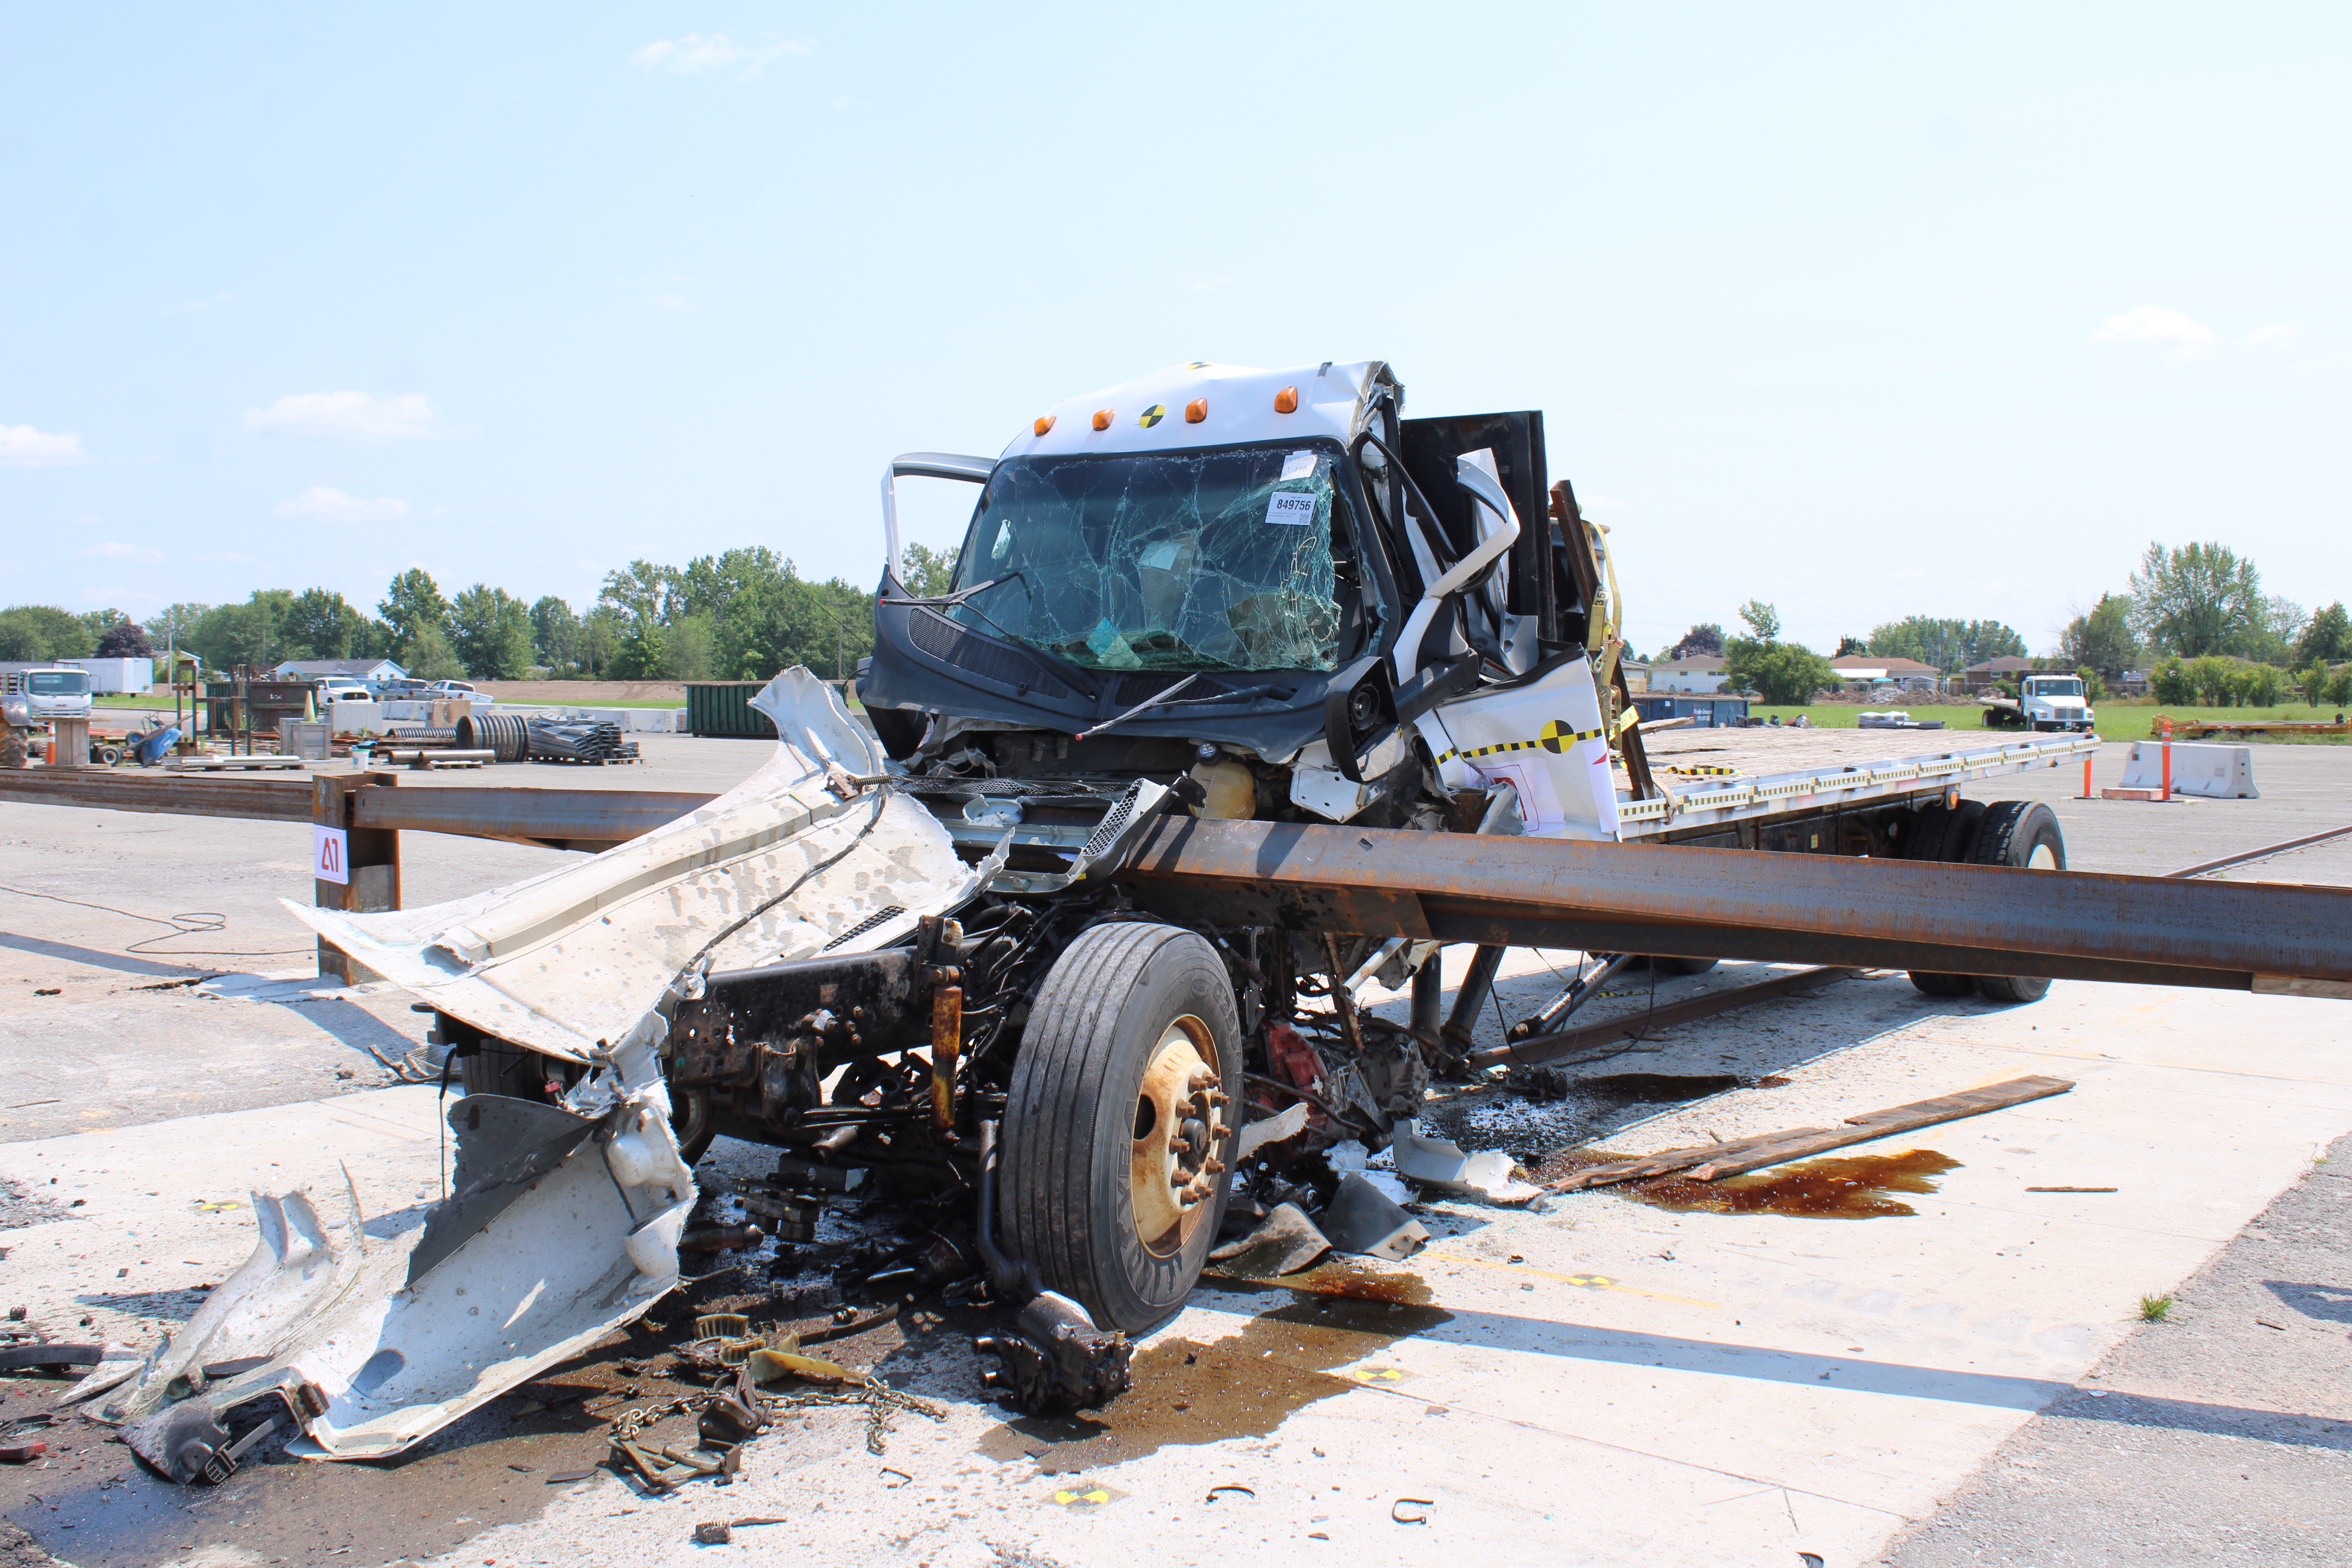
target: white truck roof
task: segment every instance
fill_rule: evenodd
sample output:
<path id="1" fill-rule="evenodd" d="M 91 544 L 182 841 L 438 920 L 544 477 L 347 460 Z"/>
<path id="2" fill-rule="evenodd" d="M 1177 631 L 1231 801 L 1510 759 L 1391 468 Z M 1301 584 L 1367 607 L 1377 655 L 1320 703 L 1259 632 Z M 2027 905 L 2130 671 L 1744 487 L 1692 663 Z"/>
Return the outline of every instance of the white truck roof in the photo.
<path id="1" fill-rule="evenodd" d="M 1330 363 L 1276 370 L 1202 362 L 1170 366 L 1133 381 L 1066 399 L 1044 412 L 1024 434 L 1003 448 L 1001 458 L 1153 452 L 1321 436 L 1346 444 L 1360 429 L 1373 388 L 1395 382 L 1384 362 L 1344 363 Z"/>

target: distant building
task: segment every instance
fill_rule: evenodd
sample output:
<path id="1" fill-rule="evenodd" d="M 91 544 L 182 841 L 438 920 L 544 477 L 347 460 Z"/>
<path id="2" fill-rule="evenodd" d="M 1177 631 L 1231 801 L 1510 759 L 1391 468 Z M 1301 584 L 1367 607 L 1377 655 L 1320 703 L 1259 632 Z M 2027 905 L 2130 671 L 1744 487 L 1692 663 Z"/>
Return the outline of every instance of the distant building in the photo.
<path id="1" fill-rule="evenodd" d="M 1870 685 L 1887 680 L 1905 687 L 1914 687 L 1923 682 L 1932 689 L 1940 689 L 1944 678 L 1937 668 L 1906 658 L 1866 655 L 1848 655 L 1828 661 L 1841 682 Z"/>
<path id="2" fill-rule="evenodd" d="M 405 679 L 409 672 L 390 658 L 365 659 L 288 660 L 276 667 L 274 673 L 281 679 L 318 679 L 331 676 L 350 677 L 373 685 L 390 679 Z"/>
<path id="3" fill-rule="evenodd" d="M 1648 689 L 1660 692 L 1673 691 L 1707 693 L 1721 691 L 1726 688 L 1725 659 L 1720 656 L 1695 655 L 1685 658 L 1652 662 L 1649 671 Z"/>
<path id="4" fill-rule="evenodd" d="M 2042 664 L 2033 658 L 2018 656 L 2005 656 L 1965 668 L 1962 676 L 1967 691 L 1971 694 L 1979 693 L 2003 683 L 2014 683 L 2022 674 L 2041 669 Z"/>
<path id="5" fill-rule="evenodd" d="M 1625 676 L 1628 690 L 1632 692 L 1643 692 L 1650 689 L 1649 682 L 1651 665 L 1645 661 L 1630 658 L 1621 658 L 1619 667 Z"/>

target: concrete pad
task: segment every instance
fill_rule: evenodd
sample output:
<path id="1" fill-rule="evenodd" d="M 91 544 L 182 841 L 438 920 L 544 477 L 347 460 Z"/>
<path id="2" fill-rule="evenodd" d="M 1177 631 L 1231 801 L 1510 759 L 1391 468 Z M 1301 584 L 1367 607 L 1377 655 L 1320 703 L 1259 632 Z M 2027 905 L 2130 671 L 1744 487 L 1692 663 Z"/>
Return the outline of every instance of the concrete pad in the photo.
<path id="1" fill-rule="evenodd" d="M 443 1562 L 705 1561 L 687 1538 L 698 1518 L 782 1514 L 747 1544 L 838 1563 L 995 1563 L 1020 1552 L 1074 1564 L 1139 1553 L 1188 1564 L 1339 1552 L 1399 1562 L 1787 1565 L 1800 1550 L 1853 1563 L 1933 1509 L 2034 1412 L 2067 1392 L 2127 1330 L 2139 1295 L 2173 1289 L 2352 1123 L 2352 1050 L 2331 1003 L 2062 984 L 2035 1006 L 1923 1012 L 1898 977 L 1838 986 L 1800 1010 L 1807 1033 L 1838 1047 L 1785 1065 L 1788 1086 L 1727 1093 L 1622 1129 L 1611 1143 L 1632 1152 L 1821 1121 L 2027 1072 L 2077 1078 L 2074 1092 L 1895 1140 L 1960 1160 L 1912 1216 L 1860 1221 L 1664 1212 L 1607 1191 L 1570 1195 L 1538 1215 L 1451 1202 L 1423 1207 L 1436 1240 L 1409 1266 L 1429 1294 L 1393 1333 L 1360 1328 L 1360 1353 L 1307 1356 L 1264 1338 L 1269 1305 L 1311 1315 L 1348 1300 L 1273 1289 L 1209 1288 L 1139 1352 L 1146 1375 L 1096 1424 L 1006 1423 L 981 1392 L 969 1347 L 944 1333 L 907 1346 L 880 1368 L 893 1383 L 950 1403 L 945 1425 L 898 1415 L 883 1458 L 863 1451 L 856 1411 L 788 1423 L 755 1446 L 737 1486 L 646 1500 L 607 1478 L 560 1496 L 538 1521 L 490 1529 Z M 218 1277 L 249 1245 L 249 1218 L 199 1210 L 196 1197 L 241 1196 L 244 1177 L 308 1182 L 331 1204 L 346 1158 L 370 1211 L 424 1201 L 438 1189 L 431 1089 L 409 1089 L 0 1149 L 0 1176 L 88 1206 L 9 1234 L 35 1313 L 108 1311 L 117 1258 L 170 1286 Z M 1154 1445 L 1170 1394 L 1155 1346 L 1247 1357 L 1253 1385 L 1309 1388 L 1292 1410 Z M 1678 1046 L 1689 1057 L 1717 1054 L 1744 1026 L 1727 1018 Z M 2027 1185 L 2117 1185 L 2118 1194 L 2031 1194 Z M 1070 1468 L 1122 1431 L 1145 1436 Z"/>
<path id="2" fill-rule="evenodd" d="M 147 1348 L 157 1334 L 192 1314 L 204 1289 L 225 1279 L 252 1251 L 257 1237 L 250 1198 L 252 1192 L 309 1188 L 322 1216 L 339 1225 L 347 1219 L 346 1167 L 372 1227 L 439 1196 L 443 1159 L 435 1087 L 416 1086 L 0 1144 L 0 1178 L 38 1206 L 35 1222 L 0 1232 L 5 1253 L 5 1306 L 23 1306 L 57 1338 L 107 1338 Z"/>

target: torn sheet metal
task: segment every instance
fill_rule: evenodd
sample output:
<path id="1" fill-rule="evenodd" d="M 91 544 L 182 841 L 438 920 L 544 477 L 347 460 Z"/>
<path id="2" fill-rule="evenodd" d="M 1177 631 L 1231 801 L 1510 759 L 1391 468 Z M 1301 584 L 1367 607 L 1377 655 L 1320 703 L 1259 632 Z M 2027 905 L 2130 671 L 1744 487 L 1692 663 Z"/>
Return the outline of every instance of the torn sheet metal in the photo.
<path id="1" fill-rule="evenodd" d="M 1297 1272 L 1308 1268 L 1331 1249 L 1331 1242 L 1296 1204 L 1285 1203 L 1276 1205 L 1261 1224 L 1247 1236 L 1214 1247 L 1208 1257 L 1224 1273 L 1248 1278 L 1272 1278 Z"/>
<path id="2" fill-rule="evenodd" d="M 1401 1261 L 1421 1249 L 1430 1240 L 1430 1232 L 1385 1195 L 1360 1173 L 1351 1173 L 1342 1176 L 1337 1193 L 1321 1215 L 1320 1227 L 1334 1250 Z"/>
<path id="3" fill-rule="evenodd" d="M 742 784 L 656 832 L 521 883 L 417 910 L 357 915 L 285 903 L 291 913 L 344 951 L 454 1017 L 498 1038 L 574 1063 L 588 1063 L 639 1023 L 688 968 L 740 969 L 830 952 L 865 952 L 899 939 L 924 915 L 950 910 L 977 890 L 977 876 L 958 858 L 947 832 L 922 805 L 879 788 L 841 795 L 831 783 L 881 773 L 882 755 L 830 689 L 798 667 L 775 678 L 753 703 L 778 725 L 776 753 Z"/>
<path id="4" fill-rule="evenodd" d="M 1394 1125 L 1393 1160 L 1398 1173 L 1408 1180 L 1443 1191 L 1506 1205 L 1524 1204 L 1540 1194 L 1542 1188 L 1512 1177 L 1513 1162 L 1507 1152 L 1489 1150 L 1468 1155 L 1450 1140 L 1420 1136 L 1414 1121 L 1407 1118 Z"/>
<path id="5" fill-rule="evenodd" d="M 359 916 L 288 906 L 320 933 L 448 1015 L 505 1040 L 592 1068 L 556 1104 L 474 1094 L 447 1108 L 457 1148 L 450 1195 L 394 1235 L 370 1235 L 356 1210 L 338 1235 L 301 1193 L 255 1198 L 262 1234 L 253 1256 L 102 1409 L 144 1458 L 182 1481 L 234 1469 L 225 1416 L 257 1401 L 283 1411 L 303 1429 L 288 1451 L 311 1458 L 371 1458 L 393 1455 L 632 1321 L 677 1283 L 677 1240 L 697 1194 L 673 1135 L 660 1054 L 676 1005 L 698 991 L 704 971 L 877 947 L 965 900 L 992 868 L 965 868 L 939 823 L 913 802 L 856 783 L 882 772 L 882 760 L 830 689 L 797 668 L 776 678 L 756 702 L 780 731 L 775 754 L 746 784 L 653 834 L 523 883 L 426 909 Z"/>

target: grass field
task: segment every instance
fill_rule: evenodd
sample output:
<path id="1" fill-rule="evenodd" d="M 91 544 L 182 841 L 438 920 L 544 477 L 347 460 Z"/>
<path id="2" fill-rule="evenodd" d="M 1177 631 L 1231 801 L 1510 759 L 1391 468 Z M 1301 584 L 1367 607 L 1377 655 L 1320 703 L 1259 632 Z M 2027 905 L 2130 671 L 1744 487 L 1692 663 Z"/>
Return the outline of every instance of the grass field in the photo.
<path id="1" fill-rule="evenodd" d="M 2094 703 L 2099 736 L 2110 741 L 2139 741 L 2152 737 L 2154 720 L 2161 714 L 2181 723 L 2194 719 L 2243 723 L 2269 720 L 2334 721 L 2336 710 L 2316 710 L 2305 703 L 2269 708 L 2160 707 L 2146 704 Z M 1855 728 L 1860 712 L 1883 710 L 1880 707 L 1832 702 L 1806 707 L 1755 706 L 1749 710 L 1754 716 L 1788 719 L 1802 713 L 1815 725 L 1830 728 Z M 1952 705 L 1908 707 L 1896 701 L 1884 706 L 1909 711 L 1916 720 L 1943 719 L 1948 731 L 1974 735 L 2023 732 L 1982 730 L 1979 709 Z M 2246 737 L 2247 743 L 2347 743 L 2352 736 L 2294 737 Z"/>

